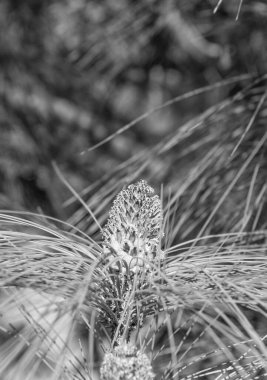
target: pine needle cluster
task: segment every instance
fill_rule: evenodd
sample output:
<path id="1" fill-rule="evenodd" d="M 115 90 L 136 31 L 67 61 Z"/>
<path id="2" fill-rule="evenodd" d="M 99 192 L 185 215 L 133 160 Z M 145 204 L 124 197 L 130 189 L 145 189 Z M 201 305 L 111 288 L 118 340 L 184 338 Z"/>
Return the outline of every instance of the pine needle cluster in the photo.
<path id="1" fill-rule="evenodd" d="M 80 195 L 56 172 L 73 195 L 64 205 L 73 207 L 71 215 L 61 220 L 40 214 L 23 211 L 16 205 L 0 213 L 0 379 L 7 380 L 116 380 L 202 380 L 263 380 L 267 378 L 267 282 L 267 131 L 267 75 L 246 74 L 233 77 L 237 66 L 228 63 L 233 57 L 220 44 L 207 37 L 212 29 L 208 22 L 199 22 L 197 31 L 192 21 L 198 7 L 205 20 L 206 11 L 198 1 L 181 3 L 181 9 L 171 1 L 164 3 L 153 0 L 138 4 L 128 1 L 95 2 L 82 0 L 75 3 L 70 1 L 32 6 L 3 1 L 0 14 L 20 14 L 18 25 L 22 34 L 15 33 L 16 23 L 7 29 L 16 42 L 7 44 L 7 55 L 13 64 L 3 66 L 1 98 L 6 106 L 4 117 L 14 121 L 14 134 L 18 136 L 23 125 L 32 139 L 27 162 L 31 168 L 33 151 L 38 145 L 40 162 L 58 156 L 54 141 L 60 141 L 66 161 L 72 156 L 62 140 L 54 138 L 54 121 L 63 126 L 75 124 L 80 130 L 79 151 L 83 150 L 83 157 L 106 144 L 110 144 L 141 122 L 149 129 L 158 122 L 157 117 L 171 108 L 173 113 L 184 101 L 196 108 L 189 118 L 179 117 L 175 126 L 156 143 L 134 152 L 130 158 L 106 171 L 104 175 L 82 191 Z M 216 60 L 218 71 L 230 73 L 230 78 L 174 97 L 142 113 L 139 99 L 144 90 L 137 82 L 149 72 L 149 85 L 154 86 L 156 82 L 154 75 L 167 83 L 172 70 L 162 68 L 175 66 L 190 72 L 187 57 L 192 58 L 208 77 L 219 74 L 212 69 L 204 71 L 204 63 Z M 246 15 L 248 24 L 261 20 L 267 6 L 261 1 L 245 5 L 221 1 L 210 1 L 212 8 L 222 19 L 225 14 Z M 122 90 L 118 102 L 105 95 L 125 83 L 137 94 L 129 106 Z M 116 130 L 118 118 L 123 126 L 116 132 L 98 139 L 95 126 L 105 124 L 104 114 L 111 115 L 112 130 Z M 53 39 L 32 33 L 26 20 L 32 20 L 39 27 L 49 20 Z M 223 95 L 206 107 L 197 108 L 203 96 L 211 99 L 220 90 Z M 22 56 L 25 66 L 19 74 L 14 68 L 17 56 Z M 62 70 L 65 76 L 60 88 L 54 88 L 52 83 Z M 125 115 L 133 108 L 135 103 L 140 116 L 130 121 Z M 88 149 L 84 144 L 89 133 L 96 145 Z M 44 55 L 51 66 L 47 72 L 41 68 Z M 27 62 L 32 64 L 32 50 L 36 61 L 28 74 Z M 62 99 L 60 93 L 73 93 L 73 98 Z M 43 132 L 48 125 L 52 131 L 45 140 Z M 14 169 L 14 178 L 19 174 L 21 159 Z M 25 57 L 20 46 L 31 46 Z M 254 54 L 247 66 L 254 69 Z M 255 41 L 265 32 L 263 27 L 256 36 Z M 262 59 L 258 65 L 261 70 L 267 60 Z M 7 173 L 0 167 L 5 184 Z M 56 203 L 58 193 L 49 197 Z M 105 107 L 97 107 L 105 97 Z M 90 98 L 93 110 L 87 111 Z M 21 150 L 16 142 L 14 148 L 17 153 Z M 34 19 L 27 15 L 35 10 Z M 67 85 L 65 79 L 69 74 L 71 79 Z M 77 84 L 84 83 L 76 93 Z"/>

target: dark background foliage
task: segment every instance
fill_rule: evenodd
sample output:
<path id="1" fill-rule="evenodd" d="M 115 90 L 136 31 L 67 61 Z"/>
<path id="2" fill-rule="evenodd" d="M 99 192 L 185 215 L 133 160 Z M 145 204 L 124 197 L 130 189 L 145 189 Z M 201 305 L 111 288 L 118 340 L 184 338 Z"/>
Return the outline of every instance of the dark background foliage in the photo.
<path id="1" fill-rule="evenodd" d="M 170 185 L 170 204 L 166 230 L 163 248 L 206 234 L 252 232 L 266 228 L 267 199 L 266 194 L 267 155 L 266 150 L 266 118 L 267 6 L 265 0 L 179 0 L 147 0 L 143 1 L 121 0 L 1 0 L 0 8 L 0 209 L 37 211 L 72 222 L 91 237 L 97 228 L 84 207 L 67 201 L 71 194 L 60 177 L 61 173 L 78 193 L 89 186 L 89 191 L 83 193 L 102 226 L 112 200 L 124 184 L 139 179 L 139 170 L 159 194 L 161 184 Z M 93 151 L 86 151 L 136 119 L 133 126 Z M 214 88 L 179 101 L 175 101 L 179 96 L 207 86 Z M 252 311 L 253 326 L 259 331 L 264 319 Z M 225 87 L 222 81 L 247 74 L 247 81 L 237 79 Z M 116 169 L 132 157 L 136 157 L 132 165 Z M 262 241 L 256 242 L 252 239 L 251 244 L 264 245 Z M 156 153 L 146 157 L 145 152 L 152 152 Z M 250 244 L 248 237 L 242 244 Z M 169 105 L 160 109 L 169 100 Z M 257 80 L 265 75 L 265 80 Z"/>
<path id="2" fill-rule="evenodd" d="M 220 100 L 232 95 L 243 87 L 242 82 L 228 87 L 221 87 L 166 108 L 144 119 L 132 128 L 96 150 L 81 155 L 81 153 L 145 112 L 179 95 L 233 76 L 248 73 L 258 75 L 266 73 L 267 51 L 266 46 L 267 22 L 267 6 L 265 1 L 243 1 L 239 14 L 240 1 L 223 1 L 214 14 L 217 2 L 200 0 L 170 1 L 147 0 L 139 2 L 120 0 L 95 1 L 91 0 L 51 0 L 47 1 L 31 0 L 2 0 L 0 4 L 0 97 L 1 101 L 0 124 L 0 204 L 1 208 L 34 210 L 41 209 L 44 213 L 60 217 L 68 216 L 72 210 L 63 209 L 62 204 L 70 195 L 50 164 L 55 160 L 75 190 L 81 190 L 145 147 L 152 147 L 169 133 L 178 130 L 181 125 Z M 184 170 L 177 164 L 177 170 Z"/>

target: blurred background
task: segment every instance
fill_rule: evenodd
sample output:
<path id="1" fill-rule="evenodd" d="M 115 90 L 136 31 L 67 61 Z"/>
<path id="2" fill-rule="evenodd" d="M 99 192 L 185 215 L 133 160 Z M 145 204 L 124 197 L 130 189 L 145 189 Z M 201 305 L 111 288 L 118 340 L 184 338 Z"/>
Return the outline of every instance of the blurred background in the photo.
<path id="1" fill-rule="evenodd" d="M 152 147 L 168 134 L 176 131 L 186 122 L 215 104 L 242 89 L 242 80 L 230 86 L 219 86 L 210 91 L 171 105 L 143 119 L 130 129 L 99 148 L 81 155 L 83 151 L 93 146 L 144 113 L 177 96 L 240 74 L 262 75 L 266 73 L 267 51 L 267 5 L 265 0 L 243 1 L 192 0 L 170 1 L 149 0 L 137 2 L 129 0 L 47 0 L 0 0 L 0 208 L 7 209 L 41 211 L 46 214 L 62 218 L 68 217 L 72 210 L 61 207 L 63 203 L 71 194 L 56 174 L 51 164 L 55 161 L 69 182 L 78 192 L 145 148 Z"/>
<path id="2" fill-rule="evenodd" d="M 145 177 L 160 195 L 161 184 L 170 185 L 170 192 L 164 195 L 170 202 L 170 207 L 164 203 L 164 215 L 168 215 L 165 248 L 177 242 L 193 239 L 197 236 L 229 232 L 253 232 L 267 227 L 267 139 L 266 130 L 267 108 L 267 0 L 142 0 L 0 0 L 0 209 L 40 212 L 73 223 L 91 236 L 97 228 L 88 216 L 88 211 L 77 202 L 68 201 L 72 195 L 62 177 L 89 203 L 102 226 L 112 200 L 125 184 Z M 92 151 L 87 151 L 130 123 L 132 127 Z M 266 334 L 266 323 L 254 313 L 253 326 Z M 7 314 L 5 324 L 10 323 L 12 313 Z M 203 339 L 205 348 L 210 345 Z"/>

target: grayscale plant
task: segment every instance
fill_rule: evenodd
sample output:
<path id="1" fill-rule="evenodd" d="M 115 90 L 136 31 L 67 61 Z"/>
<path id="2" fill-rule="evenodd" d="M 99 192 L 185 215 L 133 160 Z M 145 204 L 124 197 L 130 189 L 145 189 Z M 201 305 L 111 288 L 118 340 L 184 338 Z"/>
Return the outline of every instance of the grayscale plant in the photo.
<path id="1" fill-rule="evenodd" d="M 119 193 L 115 199 L 109 215 L 107 223 L 103 230 L 104 243 L 107 250 L 111 250 L 126 261 L 128 264 L 139 265 L 143 265 L 145 261 L 150 261 L 158 258 L 162 260 L 163 256 L 160 245 L 162 234 L 162 227 L 163 215 L 161 202 L 158 196 L 154 195 L 154 191 L 143 179 L 135 184 L 130 185 Z"/>
<path id="2" fill-rule="evenodd" d="M 136 380 L 140 379 L 147 380 L 153 380 L 154 376 L 149 358 L 143 353 L 134 346 L 124 343 L 119 343 L 112 352 L 106 353 L 101 367 L 100 372 L 101 380 Z"/>
<path id="3" fill-rule="evenodd" d="M 103 231 L 104 242 L 98 244 L 80 231 L 67 231 L 50 223 L 42 224 L 36 215 L 29 215 L 27 220 L 9 213 L 0 214 L 1 232 L 0 255 L 0 286 L 5 296 L 0 304 L 5 316 L 13 315 L 16 309 L 19 321 L 25 320 L 20 330 L 6 320 L 2 322 L 1 330 L 4 337 L 0 358 L 0 373 L 3 378 L 19 380 L 24 375 L 33 380 L 41 367 L 54 378 L 86 380 L 98 378 L 102 380 L 125 379 L 178 379 L 187 380 L 192 378 L 229 379 L 261 378 L 265 372 L 265 334 L 258 334 L 250 325 L 248 313 L 264 317 L 267 302 L 265 281 L 267 261 L 266 254 L 266 231 L 247 233 L 231 233 L 201 238 L 164 249 L 162 208 L 159 198 L 143 180 L 124 189 L 116 198 Z M 200 363 L 207 363 L 202 370 L 198 369 Z M 85 338 L 88 334 L 88 345 Z"/>
<path id="4" fill-rule="evenodd" d="M 196 0 L 192 1 L 72 0 L 1 0 L 0 5 L 0 108 L 0 380 L 267 380 L 267 49 L 267 1 Z"/>

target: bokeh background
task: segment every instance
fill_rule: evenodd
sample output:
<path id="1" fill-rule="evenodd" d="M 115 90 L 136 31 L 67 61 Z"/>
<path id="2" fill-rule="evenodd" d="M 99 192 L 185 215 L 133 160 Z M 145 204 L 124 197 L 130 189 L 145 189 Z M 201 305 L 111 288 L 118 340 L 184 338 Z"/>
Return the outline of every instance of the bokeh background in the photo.
<path id="1" fill-rule="evenodd" d="M 138 2 L 127 0 L 107 0 L 103 1 L 83 0 L 1 0 L 0 5 L 0 178 L 0 207 L 8 209 L 38 211 L 61 218 L 69 217 L 73 210 L 62 206 L 70 194 L 50 164 L 55 161 L 69 182 L 78 192 L 145 148 L 152 147 L 168 134 L 178 130 L 184 123 L 223 99 L 231 96 L 245 86 L 241 80 L 230 86 L 223 86 L 164 108 L 143 119 L 127 131 L 96 150 L 81 155 L 80 153 L 98 143 L 139 116 L 173 98 L 204 86 L 208 86 L 234 76 L 248 73 L 256 76 L 266 73 L 267 51 L 267 5 L 265 0 L 245 1 L 211 1 L 200 0 L 168 1 L 149 0 Z"/>
<path id="2" fill-rule="evenodd" d="M 144 0 L 139 2 L 130 0 L 0 0 L 0 209 L 37 212 L 68 221 L 93 237 L 98 228 L 89 217 L 88 212 L 72 194 L 68 183 L 90 206 L 103 226 L 112 200 L 125 184 L 145 177 L 160 195 L 161 184 L 171 188 L 164 193 L 170 205 L 165 206 L 164 215 L 169 215 L 163 248 L 203 235 L 260 231 L 267 228 L 267 149 L 266 145 L 267 93 L 267 0 Z M 266 320 L 252 311 L 250 320 L 261 336 L 266 335 Z M 113 134 L 117 134 L 112 139 L 95 149 L 89 150 Z M 131 127 L 119 134 L 115 133 L 130 123 Z M 263 248 L 266 240 L 254 243 Z M 11 313 L 6 316 L 6 324 L 10 322 Z M 205 350 L 209 345 L 203 339 Z"/>

